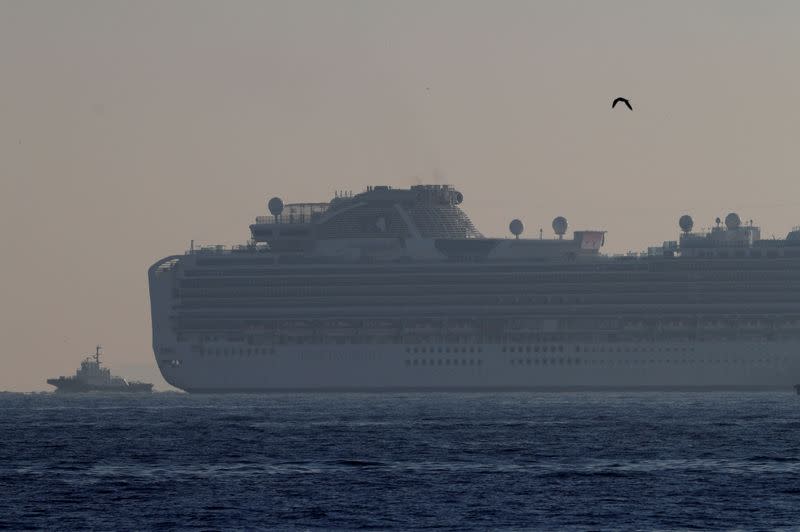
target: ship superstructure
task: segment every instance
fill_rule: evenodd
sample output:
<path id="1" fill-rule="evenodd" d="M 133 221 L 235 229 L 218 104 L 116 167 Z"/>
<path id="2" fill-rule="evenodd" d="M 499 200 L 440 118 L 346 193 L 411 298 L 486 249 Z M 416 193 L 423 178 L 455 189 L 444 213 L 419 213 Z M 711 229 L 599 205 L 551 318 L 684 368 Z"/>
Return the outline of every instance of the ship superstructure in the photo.
<path id="1" fill-rule="evenodd" d="M 203 248 L 162 259 L 149 269 L 154 351 L 161 372 L 171 385 L 190 391 L 589 388 L 789 387 L 800 381 L 800 231 L 794 230 L 783 240 L 761 240 L 759 228 L 732 213 L 709 232 L 694 233 L 691 217 L 681 217 L 682 236 L 637 256 L 611 257 L 600 253 L 606 234 L 599 230 L 575 231 L 567 238 L 567 220 L 561 216 L 552 221 L 556 238 L 521 239 L 522 223 L 515 219 L 510 225 L 514 238 L 485 238 L 460 207 L 464 195 L 450 186 L 418 185 L 405 190 L 376 185 L 357 195 L 339 193 L 328 203 L 283 204 L 277 197 L 269 201 L 269 215 L 259 216 L 251 227 L 251 243 L 233 249 Z"/>

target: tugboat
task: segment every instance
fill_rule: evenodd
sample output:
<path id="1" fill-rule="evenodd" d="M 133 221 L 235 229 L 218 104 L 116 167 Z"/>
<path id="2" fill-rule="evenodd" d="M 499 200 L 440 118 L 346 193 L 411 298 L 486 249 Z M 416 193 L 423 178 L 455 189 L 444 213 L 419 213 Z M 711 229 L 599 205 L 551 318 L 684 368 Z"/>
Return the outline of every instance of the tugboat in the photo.
<path id="1" fill-rule="evenodd" d="M 99 344 L 94 354 L 86 357 L 74 376 L 47 379 L 47 383 L 56 387 L 56 392 L 88 392 L 92 391 L 109 392 L 151 392 L 153 384 L 135 381 L 128 381 L 121 377 L 113 376 L 108 368 L 101 367 L 100 357 L 102 348 Z"/>

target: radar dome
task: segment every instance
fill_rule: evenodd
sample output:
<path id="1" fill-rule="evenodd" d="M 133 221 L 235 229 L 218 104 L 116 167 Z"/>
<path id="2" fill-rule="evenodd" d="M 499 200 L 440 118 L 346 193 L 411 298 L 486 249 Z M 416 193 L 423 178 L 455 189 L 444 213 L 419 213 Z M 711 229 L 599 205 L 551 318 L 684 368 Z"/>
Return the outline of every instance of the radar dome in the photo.
<path id="1" fill-rule="evenodd" d="M 510 232 L 515 235 L 515 237 L 519 238 L 519 235 L 523 233 L 524 228 L 523 223 L 519 219 L 515 219 L 510 222 L 509 227 Z"/>
<path id="2" fill-rule="evenodd" d="M 464 198 L 462 193 L 460 192 L 455 192 L 454 197 L 454 203 L 456 204 L 460 204 L 462 203 Z"/>
<path id="3" fill-rule="evenodd" d="M 738 229 L 741 225 L 741 221 L 739 216 L 735 213 L 729 213 L 725 219 L 725 224 L 728 230 L 733 230 Z"/>
<path id="4" fill-rule="evenodd" d="M 679 220 L 679 225 L 682 231 L 688 233 L 692 230 L 693 226 L 693 220 L 691 216 L 687 215 L 682 215 Z"/>
<path id="5" fill-rule="evenodd" d="M 554 219 L 552 223 L 552 227 L 555 233 L 560 237 L 561 237 L 566 233 L 568 226 L 566 218 L 562 216 L 559 216 Z"/>
<path id="6" fill-rule="evenodd" d="M 282 200 L 278 197 L 274 197 L 269 200 L 268 204 L 268 208 L 271 214 L 276 217 L 280 215 L 284 208 L 284 204 Z"/>

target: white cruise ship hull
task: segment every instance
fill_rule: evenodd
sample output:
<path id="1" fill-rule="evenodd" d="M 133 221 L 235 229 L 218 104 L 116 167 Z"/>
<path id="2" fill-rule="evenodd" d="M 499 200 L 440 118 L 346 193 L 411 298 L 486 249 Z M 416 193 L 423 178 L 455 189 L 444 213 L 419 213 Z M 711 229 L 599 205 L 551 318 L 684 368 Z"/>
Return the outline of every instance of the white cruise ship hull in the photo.
<path id="1" fill-rule="evenodd" d="M 200 353 L 182 350 L 158 361 L 163 375 L 172 386 L 191 392 L 258 392 L 308 390 L 326 391 L 435 390 L 604 389 L 737 389 L 790 388 L 800 381 L 800 359 L 796 343 L 728 343 L 691 345 L 679 344 L 653 346 L 641 345 L 567 346 L 561 351 L 555 345 L 552 353 L 535 352 L 534 346 L 506 346 L 495 345 L 442 347 L 426 346 L 423 354 L 421 346 L 293 346 L 266 348 L 215 345 Z"/>

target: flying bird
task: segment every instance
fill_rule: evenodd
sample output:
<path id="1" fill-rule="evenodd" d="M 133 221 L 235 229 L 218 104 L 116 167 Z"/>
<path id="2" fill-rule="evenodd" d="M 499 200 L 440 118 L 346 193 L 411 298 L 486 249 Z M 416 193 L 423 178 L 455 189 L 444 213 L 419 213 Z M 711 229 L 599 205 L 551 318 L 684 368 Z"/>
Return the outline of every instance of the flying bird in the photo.
<path id="1" fill-rule="evenodd" d="M 628 110 L 632 110 L 632 107 L 628 99 L 620 97 L 618 97 L 613 101 L 612 106 L 612 110 L 617 104 L 618 103 L 622 102 L 630 109 Z"/>

